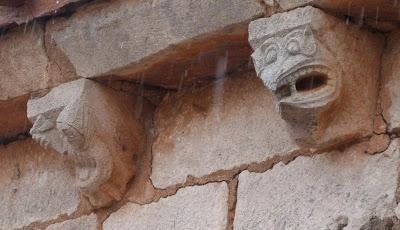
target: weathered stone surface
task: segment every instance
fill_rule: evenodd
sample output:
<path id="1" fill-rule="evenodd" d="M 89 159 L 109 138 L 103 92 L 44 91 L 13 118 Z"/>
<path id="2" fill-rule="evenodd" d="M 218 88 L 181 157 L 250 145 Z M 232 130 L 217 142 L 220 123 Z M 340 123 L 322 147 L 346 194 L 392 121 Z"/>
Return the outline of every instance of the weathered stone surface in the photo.
<path id="1" fill-rule="evenodd" d="M 35 28 L 17 28 L 10 31 L 0 37 L 0 118 L 0 138 L 8 137 L 29 130 L 30 124 L 26 117 L 26 103 L 31 92 L 38 91 L 54 86 L 74 78 L 75 74 L 69 71 L 67 63 L 62 62 L 62 56 L 53 54 L 50 61 L 47 55 L 44 38 L 44 31 L 38 23 Z M 63 72 L 60 70 L 67 70 Z"/>
<path id="2" fill-rule="evenodd" d="M 314 146 L 325 142 L 329 139 L 353 134 L 362 130 L 367 131 L 371 129 L 375 112 L 380 66 L 380 57 L 383 47 L 383 38 L 366 30 L 360 30 L 357 26 L 346 24 L 344 20 L 340 20 L 314 7 L 309 6 L 284 13 L 276 14 L 268 18 L 257 19 L 249 24 L 249 42 L 255 51 L 252 55 L 258 76 L 275 96 L 275 102 L 283 119 L 288 123 L 293 138 L 301 145 Z"/>
<path id="3" fill-rule="evenodd" d="M 0 0 L 0 6 L 4 6 L 13 7 L 21 6 L 24 2 L 26 0 Z"/>
<path id="4" fill-rule="evenodd" d="M 276 111 L 271 94 L 264 86 L 261 80 L 255 77 L 255 73 L 251 72 L 231 78 L 223 79 L 213 84 L 191 91 L 168 95 L 160 105 L 155 115 L 156 140 L 153 146 L 153 162 L 151 179 L 156 187 L 166 187 L 178 183 L 183 183 L 188 175 L 199 177 L 221 170 L 231 169 L 238 166 L 255 162 L 261 162 L 268 158 L 288 155 L 298 149 L 297 145 L 292 141 L 288 133 L 284 122 Z"/>
<path id="5" fill-rule="evenodd" d="M 227 223 L 228 199 L 228 190 L 227 183 L 211 183 L 206 185 L 183 188 L 179 190 L 175 195 L 162 199 L 158 202 L 145 205 L 141 205 L 129 203 L 113 214 L 104 222 L 103 226 L 104 230 L 119 229 L 152 230 L 175 229 L 182 229 L 188 230 L 193 229 L 211 229 L 220 230 L 225 229 Z"/>
<path id="6" fill-rule="evenodd" d="M 378 134 L 380 135 L 375 134 L 374 133 L 369 141 L 369 145 L 367 151 L 366 149 L 366 153 L 371 154 L 380 153 L 386 150 L 388 147 L 390 143 L 390 139 L 389 135 L 383 134 Z"/>
<path id="7" fill-rule="evenodd" d="M 398 1 L 388 0 L 354 0 L 350 1 L 346 0 L 279 0 L 275 1 L 269 0 L 263 0 L 268 5 L 273 5 L 273 2 L 278 5 L 281 10 L 285 11 L 299 7 L 307 5 L 312 5 L 317 6 L 326 10 L 332 11 L 344 15 L 349 15 L 355 17 L 359 19 L 370 18 L 376 20 L 393 20 L 395 21 L 399 19 L 398 14 L 400 8 L 400 4 Z"/>
<path id="8" fill-rule="evenodd" d="M 94 214 L 92 214 L 88 216 L 83 216 L 76 219 L 66 221 L 61 223 L 53 224 L 46 228 L 46 230 L 61 230 L 59 229 L 66 230 L 93 230 L 100 229 L 97 223 L 97 216 Z"/>
<path id="9" fill-rule="evenodd" d="M 43 30 L 37 27 L 34 31 L 28 31 L 24 33 L 23 28 L 19 28 L 14 31 L 10 32 L 5 35 L 0 37 L 0 100 L 6 100 L 29 93 L 31 91 L 45 88 L 49 77 L 46 69 L 48 61 L 44 47 Z"/>
<path id="10" fill-rule="evenodd" d="M 95 207 L 109 205 L 111 201 L 122 199 L 127 184 L 134 174 L 134 158 L 142 152 L 144 145 L 144 129 L 139 120 L 141 115 L 136 98 L 103 86 L 99 83 L 86 79 L 79 79 L 54 88 L 45 96 L 29 100 L 27 116 L 34 124 L 30 132 L 33 139 L 43 147 L 55 150 L 60 154 L 67 154 L 75 160 L 75 170 L 77 177 L 77 182 L 84 193 Z"/>
<path id="11" fill-rule="evenodd" d="M 383 114 L 388 126 L 387 128 L 389 132 L 398 132 L 400 129 L 400 90 L 399 92 L 400 84 L 400 79 L 399 81 L 400 74 L 399 69 L 400 71 L 399 51 L 400 53 L 400 32 L 397 31 L 392 33 L 387 40 L 387 44 L 384 53 L 382 63 L 382 77 L 383 75 L 382 84 L 382 96 L 381 101 L 383 110 Z"/>
<path id="12" fill-rule="evenodd" d="M 227 68 L 231 69 L 248 62 L 250 50 L 246 40 L 247 36 L 247 22 L 262 15 L 263 9 L 257 1 L 249 0 L 206 0 L 196 1 L 166 0 L 156 1 L 118 0 L 113 2 L 95 3 L 79 11 L 66 21 L 59 20 L 54 23 L 48 23 L 48 29 L 57 45 L 63 50 L 75 68 L 79 76 L 89 78 L 105 76 L 110 76 L 114 79 L 122 78 L 139 80 L 143 79 L 148 84 L 154 84 L 169 87 L 177 87 L 188 82 L 192 79 L 214 75 L 220 58 L 228 57 Z"/>
<path id="13" fill-rule="evenodd" d="M 26 116 L 26 103 L 29 98 L 29 94 L 24 96 L 18 97 L 11 100 L 5 101 L 0 101 L 0 143 L 8 142 L 10 139 L 14 139 L 16 135 L 27 132 L 31 126 L 31 124 Z"/>
<path id="14" fill-rule="evenodd" d="M 262 174 L 244 172 L 239 175 L 238 199 L 236 210 L 235 229 L 331 229 L 346 229 L 357 230 L 374 216 L 381 218 L 394 216 L 394 210 L 396 206 L 396 196 L 398 173 L 398 166 L 400 162 L 398 140 L 396 140 L 385 153 L 371 156 L 363 153 L 367 143 L 356 145 L 342 152 L 337 151 L 311 157 L 299 157 L 287 165 L 279 164 L 272 169 Z"/>
<path id="15" fill-rule="evenodd" d="M 54 219 L 63 214 L 71 214 L 77 211 L 81 201 L 79 194 L 79 190 L 75 185 L 74 178 L 71 171 L 71 164 L 61 156 L 55 152 L 43 150 L 38 144 L 34 143 L 30 138 L 26 140 L 14 142 L 6 146 L 0 146 L 0 154 L 1 158 L 0 165 L 0 229 L 11 229 L 24 227 L 34 222 L 41 222 Z"/>

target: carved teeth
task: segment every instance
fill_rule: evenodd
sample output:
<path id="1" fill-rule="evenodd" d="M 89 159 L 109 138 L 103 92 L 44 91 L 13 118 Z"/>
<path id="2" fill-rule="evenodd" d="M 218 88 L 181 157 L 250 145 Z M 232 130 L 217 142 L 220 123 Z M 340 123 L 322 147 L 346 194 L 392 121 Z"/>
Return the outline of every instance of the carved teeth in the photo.
<path id="1" fill-rule="evenodd" d="M 310 74 L 314 72 L 320 73 L 323 74 L 328 75 L 329 71 L 329 69 L 325 67 L 321 66 L 311 66 L 300 69 L 289 75 L 289 79 L 295 80 L 305 75 Z"/>

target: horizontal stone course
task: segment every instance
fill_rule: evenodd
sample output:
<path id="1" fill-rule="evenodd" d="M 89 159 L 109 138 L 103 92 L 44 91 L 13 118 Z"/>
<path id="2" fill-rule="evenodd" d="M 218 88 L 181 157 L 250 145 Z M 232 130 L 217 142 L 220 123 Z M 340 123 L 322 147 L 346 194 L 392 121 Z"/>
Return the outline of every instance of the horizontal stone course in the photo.
<path id="1" fill-rule="evenodd" d="M 108 79 L 116 79 L 143 80 L 149 84 L 173 88 L 197 78 L 215 75 L 218 60 L 226 56 L 228 60 L 227 69 L 233 69 L 248 62 L 250 50 L 247 41 L 247 25 L 249 21 L 263 14 L 263 9 L 257 1 L 249 0 L 222 0 L 218 1 L 210 0 L 192 0 L 188 1 L 174 0 L 147 1 L 143 0 L 118 0 L 111 3 L 93 3 L 80 10 L 67 20 L 57 20 L 53 23 L 48 22 L 48 29 L 57 45 L 63 50 L 75 68 L 79 76 L 90 78 L 104 76 Z"/>
<path id="2" fill-rule="evenodd" d="M 155 115 L 156 139 L 152 147 L 153 159 L 151 180 L 155 186 L 162 188 L 185 182 L 187 176 L 201 177 L 220 170 L 228 170 L 246 164 L 259 163 L 269 158 L 280 156 L 287 156 L 300 149 L 290 137 L 287 131 L 285 123 L 280 117 L 274 105 L 272 96 L 260 79 L 256 78 L 253 72 L 248 72 L 234 77 L 221 80 L 212 85 L 208 85 L 195 90 L 168 95 L 159 107 Z"/>
<path id="3" fill-rule="evenodd" d="M 144 205 L 140 205 L 132 203 L 127 204 L 117 211 L 112 214 L 105 221 L 103 225 L 103 230 L 116 230 L 123 229 L 127 230 L 131 229 L 138 230 L 157 230 L 170 229 L 181 230 L 199 229 L 222 230 L 226 228 L 227 221 L 228 201 L 228 188 L 226 182 L 220 183 L 212 183 L 200 186 L 189 187 L 180 189 L 176 194 L 162 199 L 157 202 Z"/>

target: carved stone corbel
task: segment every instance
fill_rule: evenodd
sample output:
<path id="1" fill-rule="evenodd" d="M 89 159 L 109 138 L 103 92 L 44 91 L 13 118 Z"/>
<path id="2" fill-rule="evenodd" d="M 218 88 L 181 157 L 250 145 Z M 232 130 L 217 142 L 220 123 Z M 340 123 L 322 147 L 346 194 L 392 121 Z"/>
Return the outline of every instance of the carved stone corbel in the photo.
<path id="1" fill-rule="evenodd" d="M 315 35 L 318 21 L 327 22 L 320 19 L 320 13 L 317 9 L 310 7 L 305 7 L 292 12 L 275 15 L 268 19 L 256 20 L 249 25 L 249 41 L 254 51 L 252 56 L 257 74 L 271 91 L 275 97 L 278 109 L 283 119 L 290 125 L 290 129 L 297 142 L 304 144 L 313 144 L 318 138 L 322 136 L 332 120 L 341 100 L 342 90 L 342 79 L 343 71 L 340 63 L 334 55 Z"/>
<path id="2" fill-rule="evenodd" d="M 63 84 L 53 89 L 44 97 L 28 100 L 28 118 L 34 124 L 30 132 L 33 139 L 45 148 L 49 148 L 71 157 L 74 161 L 77 183 L 84 195 L 88 197 L 93 206 L 98 207 L 106 206 L 114 200 L 120 200 L 126 189 L 127 183 L 134 174 L 134 157 L 142 151 L 142 143 L 144 139 L 144 129 L 135 116 L 135 99 L 129 96 L 113 90 L 87 79 L 82 79 Z"/>

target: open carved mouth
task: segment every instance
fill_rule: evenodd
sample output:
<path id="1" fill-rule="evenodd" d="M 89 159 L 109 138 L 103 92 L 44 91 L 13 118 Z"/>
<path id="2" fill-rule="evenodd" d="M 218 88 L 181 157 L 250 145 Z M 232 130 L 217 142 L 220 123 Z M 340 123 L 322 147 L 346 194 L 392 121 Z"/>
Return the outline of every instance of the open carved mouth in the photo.
<path id="1" fill-rule="evenodd" d="M 96 164 L 95 160 L 86 156 L 83 156 L 79 154 L 76 157 L 76 162 L 78 177 L 81 183 L 83 184 L 88 180 L 91 178 L 93 172 L 92 171 L 96 168 Z"/>
<path id="2" fill-rule="evenodd" d="M 288 74 L 281 78 L 279 86 L 275 92 L 276 95 L 280 103 L 295 104 L 302 107 L 314 106 L 321 105 L 328 101 L 334 94 L 336 90 L 337 79 L 329 68 L 323 65 L 308 65 Z"/>

